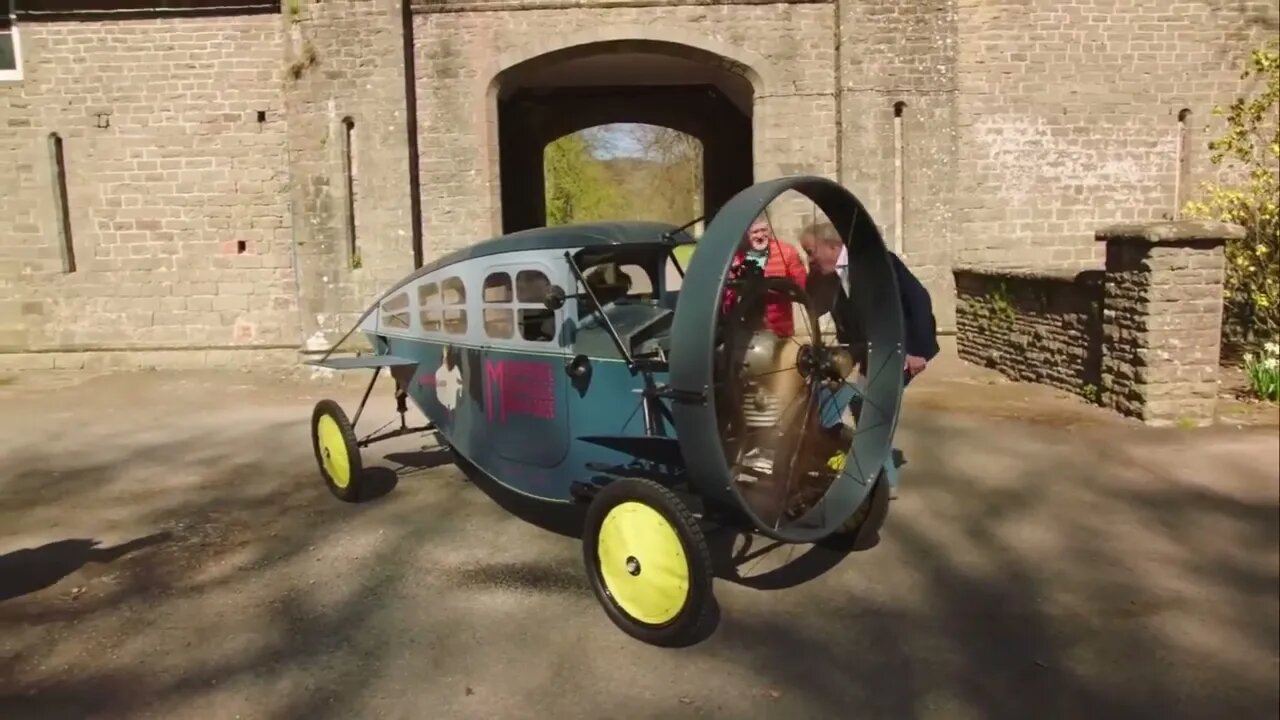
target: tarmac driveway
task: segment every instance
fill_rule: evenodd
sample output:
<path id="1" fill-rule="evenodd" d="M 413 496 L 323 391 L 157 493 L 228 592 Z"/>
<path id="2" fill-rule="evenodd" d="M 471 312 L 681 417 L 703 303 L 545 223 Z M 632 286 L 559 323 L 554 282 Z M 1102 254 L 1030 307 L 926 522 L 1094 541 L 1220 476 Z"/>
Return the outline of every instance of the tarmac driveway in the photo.
<path id="1" fill-rule="evenodd" d="M 897 443 L 907 456 L 902 489 L 877 547 L 843 557 L 802 546 L 739 566 L 746 579 L 716 581 L 721 617 L 712 637 L 688 649 L 664 650 L 636 643 L 611 626 L 586 586 L 572 517 L 542 514 L 467 476 L 411 438 L 376 446 L 365 462 L 378 467 L 385 495 L 359 506 L 340 503 L 323 490 L 311 454 L 307 423 L 315 400 L 331 395 L 353 409 L 360 388 L 273 380 L 237 373 L 151 373 L 120 376 L 75 375 L 19 381 L 0 392 L 0 718 L 767 718 L 1276 718 L 1280 694 L 1280 448 L 1275 427 L 1151 430 L 1050 398 L 1040 390 L 945 379 L 913 385 Z M 369 430 L 394 416 L 384 391 L 361 426 Z M 723 561 L 732 539 L 718 538 Z"/>

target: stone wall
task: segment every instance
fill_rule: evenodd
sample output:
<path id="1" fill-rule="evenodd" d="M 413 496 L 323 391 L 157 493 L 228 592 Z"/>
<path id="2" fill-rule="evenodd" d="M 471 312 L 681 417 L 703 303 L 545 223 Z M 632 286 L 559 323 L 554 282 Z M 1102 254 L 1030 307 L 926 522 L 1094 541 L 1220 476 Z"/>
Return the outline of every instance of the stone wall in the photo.
<path id="1" fill-rule="evenodd" d="M 0 293 L 0 347 L 3 351 L 118 347 L 291 346 L 298 341 L 286 156 L 286 121 L 279 85 L 283 41 L 278 15 L 20 21 L 24 79 L 0 84 Z M 62 139 L 75 272 L 64 271 L 49 138 L 54 132 Z"/>
<path id="2" fill-rule="evenodd" d="M 400 0 L 341 0 L 337 1 L 284 3 L 288 38 L 279 60 L 286 69 L 280 88 L 290 116 L 289 137 L 292 208 L 303 220 L 296 229 L 297 271 L 300 288 L 300 340 L 312 349 L 328 347 L 354 324 L 359 314 L 383 291 L 413 269 L 413 225 L 403 23 Z"/>
<path id="3" fill-rule="evenodd" d="M 1180 112 L 1189 109 L 1184 192 L 1212 175 L 1206 144 L 1223 126 L 1211 113 L 1214 103 L 1229 104 L 1241 89 L 1240 66 L 1249 51 L 1277 34 L 1280 12 L 1274 0 L 1195 0 L 1179 3 L 1102 0 L 1031 0 L 967 3 L 959 13 L 957 130 L 960 150 L 954 169 L 958 181 L 956 261 L 961 263 L 1039 265 L 1084 262 L 1102 263 L 1103 249 L 1093 241 L 1096 228 L 1121 221 L 1157 221 L 1175 215 Z"/>
<path id="4" fill-rule="evenodd" d="M 1099 230 L 1096 238 L 1104 244 L 1107 260 L 1104 308 L 1104 354 L 1102 370 L 1102 403 L 1110 408 L 1153 424 L 1208 424 L 1213 421 L 1218 388 L 1224 280 L 1224 242 L 1244 239 L 1244 228 L 1214 222 L 1122 224 Z"/>
<path id="5" fill-rule="evenodd" d="M 735 61 L 754 77 L 756 98 L 753 110 L 755 179 L 801 172 L 836 177 L 835 54 L 829 34 L 835 14 L 832 4 L 719 4 L 637 3 L 641 7 L 580 7 L 568 12 L 559 2 L 540 10 L 537 1 L 520 4 L 532 8 L 513 13 L 510 2 L 464 3 L 434 2 L 417 4 L 414 24 L 422 146 L 421 157 L 425 231 L 432 257 L 500 232 L 495 89 L 498 73 L 538 56 L 578 45 L 628 39 L 681 44 L 718 55 L 722 62 Z M 795 42 L 800 37 L 822 38 L 814 43 Z"/>
<path id="6" fill-rule="evenodd" d="M 1098 403 L 1101 383 L 1103 274 L 1101 269 L 1081 271 L 1069 268 L 1029 270 L 960 266 L 955 269 L 957 348 L 961 360 L 993 369 L 1016 381 L 1040 383 L 1061 389 Z"/>
<path id="7" fill-rule="evenodd" d="M 1218 387 L 1223 301 L 1225 243 L 1246 236 L 1242 227 L 1215 222 L 1182 221 L 1118 224 L 1095 232 L 1106 258 L 1104 270 L 1021 270 L 962 266 L 957 268 L 957 349 L 962 360 L 996 369 L 1012 379 L 1055 386 L 1151 425 L 1206 425 L 1214 422 Z"/>
<path id="8" fill-rule="evenodd" d="M 1175 185 L 1185 194 L 1211 172 L 1204 145 L 1212 131 L 1211 107 L 1236 97 L 1240 62 L 1260 39 L 1276 35 L 1280 10 L 1266 0 L 1194 0 L 1174 6 L 1159 3 L 836 0 L 626 0 L 372 0 L 284 0 L 264 15 L 247 0 L 183 4 L 223 6 L 221 11 L 146 13 L 143 0 L 61 0 L 55 6 L 114 10 L 72 18 L 28 13 L 18 0 L 24 78 L 0 83 L 0 166 L 17 169 L 0 175 L 0 351 L 135 347 L 288 347 L 335 340 L 379 290 L 413 268 L 415 230 L 426 260 L 501 231 L 494 83 L 503 69 L 563 48 L 630 38 L 664 43 L 746 76 L 754 86 L 752 147 L 755 179 L 802 172 L 840 179 L 857 194 L 932 293 L 940 328 L 957 326 L 954 263 L 1028 266 L 1101 263 L 1093 228 L 1120 220 L 1153 220 L 1175 211 Z M 64 141 L 76 272 L 63 272 L 48 136 L 56 131 Z M 810 208 L 793 202 L 779 224 L 794 230 Z M 349 126 L 353 143 L 350 202 L 345 158 Z"/>
<path id="9" fill-rule="evenodd" d="M 957 156 L 964 120 L 957 112 L 962 41 L 958 19 L 973 8 L 958 0 L 907 2 L 900 0 L 839 0 L 838 34 L 841 144 L 841 181 L 858 195 L 883 230 L 888 246 L 899 246 L 902 259 L 930 291 L 940 328 L 955 328 L 955 292 L 950 268 L 967 210 L 975 201 L 958 195 Z M 901 195 L 895 190 L 895 106 L 900 105 Z M 895 207 L 900 203 L 902 226 L 897 226 Z"/>

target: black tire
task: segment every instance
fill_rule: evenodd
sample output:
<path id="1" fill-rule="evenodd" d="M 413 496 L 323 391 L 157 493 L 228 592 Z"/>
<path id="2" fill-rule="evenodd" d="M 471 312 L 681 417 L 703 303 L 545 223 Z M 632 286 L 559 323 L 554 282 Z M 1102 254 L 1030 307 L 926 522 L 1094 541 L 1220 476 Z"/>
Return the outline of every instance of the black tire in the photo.
<path id="1" fill-rule="evenodd" d="M 705 538 L 700 526 L 683 502 L 668 489 L 653 481 L 642 479 L 619 479 L 608 484 L 597 493 L 588 508 L 583 533 L 583 551 L 588 580 L 593 592 L 612 622 L 630 636 L 648 644 L 665 647 L 683 646 L 698 641 L 710 618 L 714 600 L 712 593 L 713 567 Z M 671 618 L 659 623 L 650 623 L 634 617 L 621 606 L 607 586 L 601 565 L 599 546 L 603 525 L 615 507 L 628 502 L 638 503 L 656 512 L 676 534 L 684 557 L 688 585 L 681 607 Z M 640 577 L 644 565 L 633 553 L 645 553 L 643 548 L 626 548 L 629 575 Z"/>
<path id="2" fill-rule="evenodd" d="M 326 486 L 333 495 L 346 502 L 356 502 L 361 498 L 363 471 L 361 455 L 353 427 L 346 414 L 336 402 L 326 399 L 318 402 L 313 411 L 311 422 L 311 431 L 314 454 L 322 477 Z M 345 484 L 341 481 L 341 476 L 335 477 L 326 464 L 326 450 L 330 455 L 335 448 L 322 446 L 320 434 L 322 421 L 327 427 L 329 419 L 336 425 L 340 438 L 340 444 L 346 455 L 347 480 Z"/>
<path id="3" fill-rule="evenodd" d="M 890 490 L 886 473 L 881 469 L 876 478 L 875 485 L 859 507 L 830 537 L 831 544 L 842 546 L 847 545 L 855 549 L 859 549 L 872 546 L 888 515 Z"/>

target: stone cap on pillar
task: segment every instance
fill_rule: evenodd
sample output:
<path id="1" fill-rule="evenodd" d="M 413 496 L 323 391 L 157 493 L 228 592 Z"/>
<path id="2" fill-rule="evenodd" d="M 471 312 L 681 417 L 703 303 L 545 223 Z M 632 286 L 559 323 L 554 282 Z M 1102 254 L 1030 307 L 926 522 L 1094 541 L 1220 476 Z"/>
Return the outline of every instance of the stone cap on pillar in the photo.
<path id="1" fill-rule="evenodd" d="M 1110 225 L 1096 231 L 1095 240 L 1101 242 L 1127 242 L 1153 245 L 1224 244 L 1229 240 L 1240 240 L 1246 237 L 1247 231 L 1241 225 L 1209 220 L 1181 220 L 1174 221 L 1136 222 Z"/>

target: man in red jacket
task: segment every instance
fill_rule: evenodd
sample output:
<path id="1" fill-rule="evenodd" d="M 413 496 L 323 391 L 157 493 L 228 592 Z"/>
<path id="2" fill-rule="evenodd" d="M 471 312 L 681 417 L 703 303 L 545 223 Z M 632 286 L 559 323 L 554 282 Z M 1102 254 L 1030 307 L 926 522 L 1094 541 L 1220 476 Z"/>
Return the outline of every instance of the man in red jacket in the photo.
<path id="1" fill-rule="evenodd" d="M 751 225 L 741 247 L 735 256 L 729 271 L 731 277 L 743 271 L 748 263 L 762 270 L 765 277 L 789 277 L 799 288 L 804 288 L 807 280 L 807 269 L 797 248 L 781 241 L 775 236 L 766 217 L 761 216 Z M 765 326 L 781 338 L 789 338 L 795 334 L 792 302 L 784 296 L 771 292 L 765 307 Z M 736 294 L 727 290 L 725 297 L 724 311 L 730 310 L 736 301 Z"/>
<path id="2" fill-rule="evenodd" d="M 748 402 L 747 421 L 750 426 L 776 427 L 781 411 L 792 404 L 799 393 L 802 379 L 797 372 L 786 372 L 796 366 L 797 343 L 789 341 L 796 333 L 792 301 L 784 295 L 771 291 L 765 300 L 764 329 L 772 333 L 783 342 L 767 342 L 767 336 L 756 336 L 752 341 L 761 345 L 748 351 L 748 356 L 756 356 L 744 372 L 762 392 Z M 739 275 L 753 265 L 767 277 L 787 277 L 800 288 L 805 288 L 808 271 L 797 248 L 778 239 L 773 233 L 768 219 L 762 215 L 751 226 L 730 267 L 730 278 Z M 760 472 L 768 473 L 772 465 L 772 453 L 762 448 L 753 448 L 742 460 Z M 738 298 L 732 290 L 726 292 L 722 311 L 729 312 Z"/>

